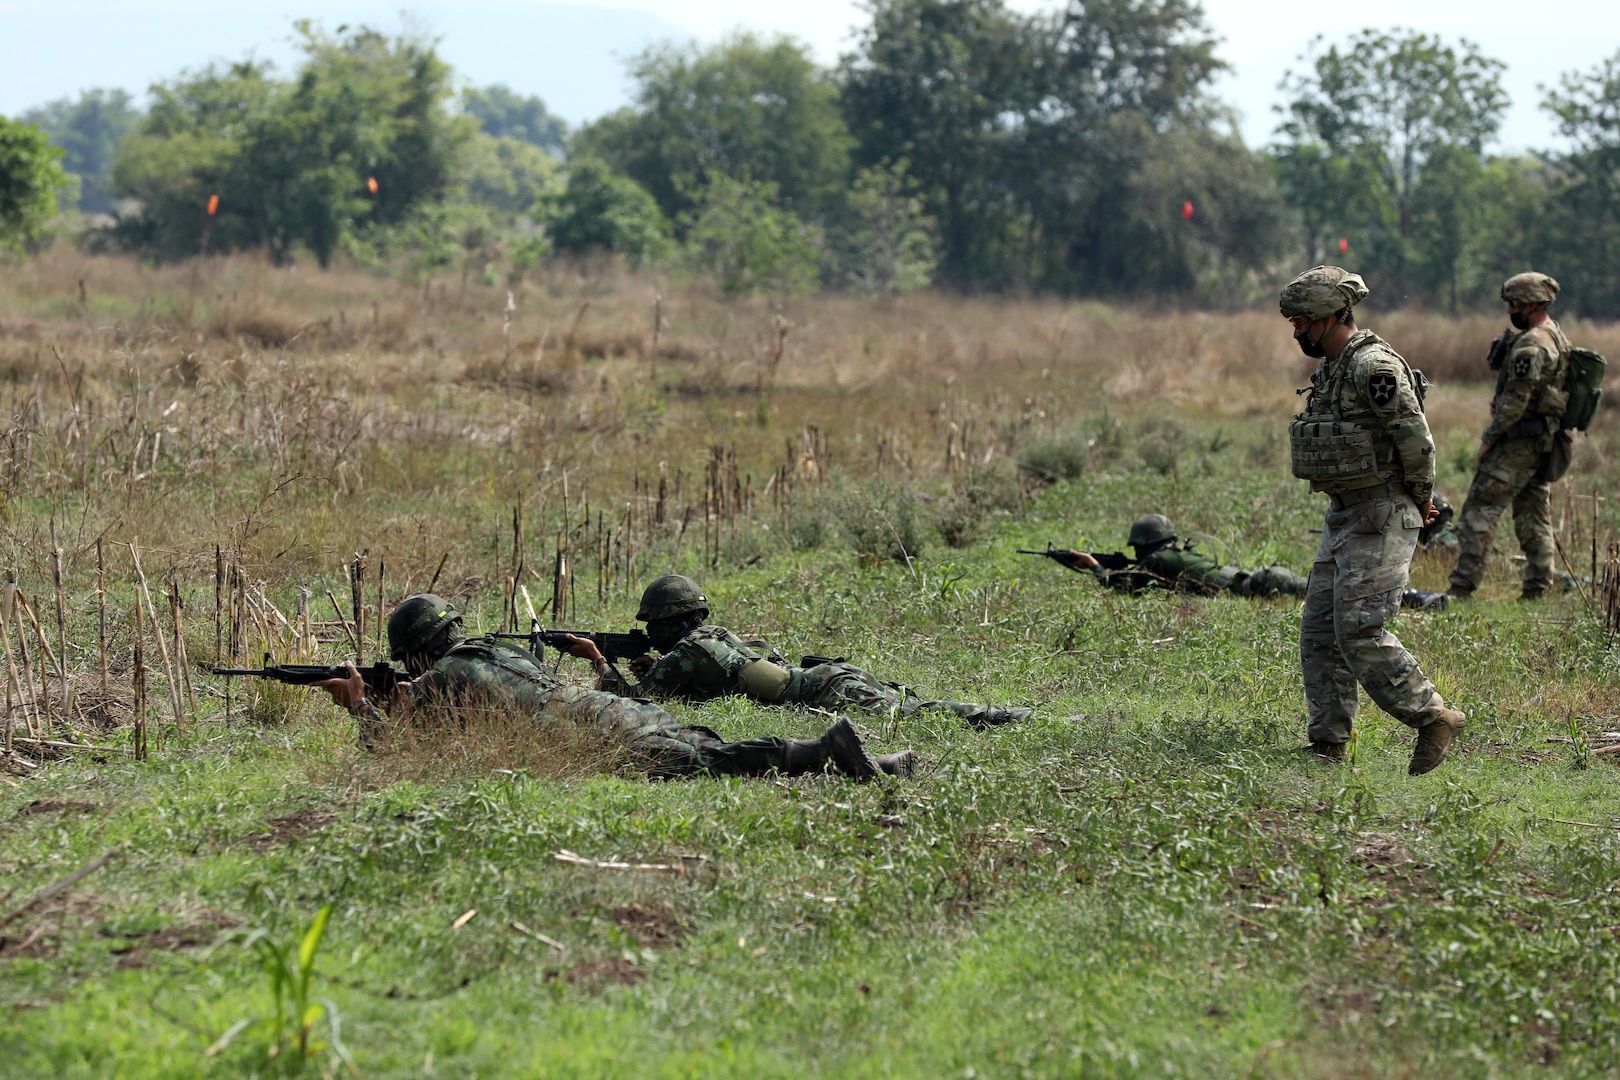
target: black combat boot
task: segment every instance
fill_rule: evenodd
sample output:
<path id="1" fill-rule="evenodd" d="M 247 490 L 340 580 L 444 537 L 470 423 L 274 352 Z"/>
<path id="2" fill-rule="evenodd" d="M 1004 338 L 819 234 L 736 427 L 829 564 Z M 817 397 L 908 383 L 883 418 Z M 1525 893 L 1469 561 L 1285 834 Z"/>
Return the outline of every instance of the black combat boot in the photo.
<path id="1" fill-rule="evenodd" d="M 876 777 L 884 771 L 866 748 L 861 738 L 848 718 L 840 718 L 823 735 L 820 741 L 826 748 L 828 756 L 841 772 L 857 780 L 868 780 Z"/>
<path id="2" fill-rule="evenodd" d="M 982 729 L 987 727 L 998 726 L 1022 720 L 1032 715 L 1033 709 L 1024 707 L 1012 708 L 987 706 L 983 711 L 970 720 L 972 726 Z"/>
<path id="3" fill-rule="evenodd" d="M 1346 756 L 1346 743 L 1313 740 L 1309 748 L 1310 753 L 1315 759 L 1328 763 L 1342 763 Z"/>
<path id="4" fill-rule="evenodd" d="M 787 739 L 782 771 L 791 776 L 824 771 L 829 759 L 829 753 L 823 739 L 806 740 L 796 739 Z"/>
<path id="5" fill-rule="evenodd" d="M 1449 596 L 1444 593 L 1413 589 L 1408 589 L 1403 592 L 1401 599 L 1401 607 L 1415 609 L 1427 612 L 1444 612 L 1449 605 Z"/>
<path id="6" fill-rule="evenodd" d="M 890 754 L 875 755 L 874 759 L 883 773 L 902 778 L 909 778 L 914 774 L 917 766 L 917 754 L 910 749 Z"/>

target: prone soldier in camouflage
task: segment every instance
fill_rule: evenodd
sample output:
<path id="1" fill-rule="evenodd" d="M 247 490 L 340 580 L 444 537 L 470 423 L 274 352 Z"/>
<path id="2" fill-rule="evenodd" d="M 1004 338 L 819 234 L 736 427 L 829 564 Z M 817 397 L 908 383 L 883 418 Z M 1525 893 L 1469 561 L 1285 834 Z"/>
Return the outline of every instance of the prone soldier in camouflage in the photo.
<path id="1" fill-rule="evenodd" d="M 1133 549 L 1136 563 L 1122 570 L 1110 570 L 1100 565 L 1095 557 L 1085 552 L 1071 552 L 1078 567 L 1089 570 L 1105 587 L 1133 592 L 1148 588 L 1164 588 L 1211 597 L 1225 591 L 1247 598 L 1306 597 L 1308 578 L 1278 563 L 1246 572 L 1194 549 L 1191 541 L 1179 543 L 1172 522 L 1162 514 L 1148 514 L 1133 522 L 1127 542 Z M 1447 602 L 1444 594 L 1408 589 L 1402 593 L 1401 606 L 1431 611 L 1444 610 Z"/>
<path id="2" fill-rule="evenodd" d="M 640 657 L 630 663 L 640 682 L 632 685 L 609 673 L 594 644 L 583 642 L 572 654 L 590 659 L 604 672 L 600 687 L 629 696 L 702 702 L 725 696 L 745 695 L 763 703 L 812 707 L 836 711 L 851 708 L 904 715 L 927 710 L 948 712 L 979 728 L 1020 720 L 1031 714 L 1028 708 L 1005 708 L 948 700 L 924 700 L 898 684 L 888 682 L 841 660 L 807 656 L 801 666 L 786 665 L 760 642 L 746 642 L 722 626 L 708 625 L 709 603 L 697 583 L 683 576 L 669 574 L 652 582 L 645 591 L 636 618 L 647 622 L 647 633 L 661 654 L 660 658 Z"/>
<path id="3" fill-rule="evenodd" d="M 1412 656 L 1385 626 L 1396 615 L 1421 526 L 1433 518 L 1434 446 L 1422 408 L 1423 381 L 1396 351 L 1371 331 L 1357 328 L 1352 310 L 1369 292 L 1361 278 L 1338 267 L 1318 266 L 1294 279 L 1281 292 L 1279 306 L 1303 354 L 1318 360 L 1304 411 L 1289 425 L 1293 473 L 1330 497 L 1321 542 L 1311 569 L 1301 626 L 1301 659 L 1312 751 L 1323 760 L 1342 761 L 1356 713 L 1358 682 L 1380 707 L 1419 732 L 1408 773 L 1418 775 L 1439 766 L 1466 717 L 1448 706 Z"/>
<path id="4" fill-rule="evenodd" d="M 1476 472 L 1458 522 L 1459 556 L 1450 576 L 1450 594 L 1466 600 L 1480 584 L 1496 523 L 1504 510 L 1511 504 L 1516 537 L 1526 559 L 1521 598 L 1536 599 L 1554 585 L 1554 541 L 1548 481 L 1559 479 L 1568 463 L 1570 436 L 1561 431 L 1561 420 L 1568 401 L 1570 342 L 1547 311 L 1559 291 L 1558 282 L 1544 273 L 1526 272 L 1507 279 L 1500 290 L 1512 324 L 1493 344 L 1488 362 L 1498 374 L 1490 422 L 1482 436 Z"/>
<path id="5" fill-rule="evenodd" d="M 821 771 L 830 765 L 860 780 L 883 774 L 911 775 L 916 757 L 909 751 L 875 757 L 869 753 L 848 720 L 840 717 L 819 740 L 791 740 L 766 736 L 729 743 L 707 728 L 685 725 L 657 705 L 566 684 L 545 672 L 534 655 L 512 644 L 489 637 L 466 638 L 460 615 L 448 602 L 431 593 L 407 597 L 390 615 L 388 629 L 392 660 L 402 661 L 412 679 L 386 709 L 370 702 L 358 671 L 346 679 L 320 683 L 361 722 L 363 744 L 372 744 L 386 727 L 406 721 L 418 709 L 513 709 L 545 722 L 566 722 L 594 730 L 626 751 L 655 780 L 703 775 L 759 775 L 775 771 L 791 775 Z"/>

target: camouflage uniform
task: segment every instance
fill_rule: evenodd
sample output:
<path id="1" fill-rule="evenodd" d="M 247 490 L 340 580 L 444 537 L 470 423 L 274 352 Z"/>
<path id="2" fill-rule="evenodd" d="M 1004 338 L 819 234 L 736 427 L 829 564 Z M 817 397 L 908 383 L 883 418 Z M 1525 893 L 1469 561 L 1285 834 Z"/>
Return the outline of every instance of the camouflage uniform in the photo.
<path id="1" fill-rule="evenodd" d="M 1550 320 L 1523 331 L 1507 330 L 1491 352 L 1498 374 L 1490 422 L 1481 439 L 1485 447 L 1458 522 L 1459 558 L 1450 576 L 1450 591 L 1461 598 L 1470 595 L 1480 584 L 1496 524 L 1506 507 L 1512 506 L 1515 533 L 1526 560 L 1522 590 L 1525 599 L 1540 596 L 1553 585 L 1555 547 L 1550 509 L 1549 460 L 1559 439 L 1569 439 L 1560 432 L 1560 422 L 1568 397 L 1565 387 L 1569 370 L 1570 342 L 1556 323 Z"/>
<path id="2" fill-rule="evenodd" d="M 702 702 L 725 696 L 752 695 L 743 669 L 756 661 L 768 661 L 787 673 L 786 683 L 768 703 L 818 708 L 834 712 L 852 708 L 873 712 L 898 711 L 901 716 L 921 711 L 945 711 L 979 727 L 1021 718 L 1029 710 L 1012 710 L 950 700 L 924 700 L 899 684 L 887 682 L 842 660 L 826 660 L 807 666 L 787 666 L 761 642 L 745 642 L 724 627 L 700 624 L 687 632 L 675 646 L 667 650 L 640 683 L 631 685 L 609 674 L 599 684 L 602 689 L 633 696 Z"/>
<path id="3" fill-rule="evenodd" d="M 1445 746 L 1462 715 L 1449 710 L 1417 662 L 1385 625 L 1397 614 L 1422 521 L 1419 508 L 1431 499 L 1434 476 L 1434 446 L 1411 370 L 1404 359 L 1370 330 L 1356 330 L 1336 356 L 1323 358 L 1312 377 L 1306 409 L 1290 427 L 1295 474 L 1331 496 L 1320 545 L 1311 570 L 1301 625 L 1301 659 L 1311 742 L 1334 751 L 1349 739 L 1357 709 L 1358 682 L 1381 708 L 1415 729 L 1446 723 Z M 1284 316 L 1340 320 L 1367 292 L 1360 279 L 1337 268 L 1318 267 L 1289 284 L 1280 303 Z M 1421 771 L 1415 753 L 1412 772 Z"/>
<path id="4" fill-rule="evenodd" d="M 698 775 L 756 775 L 787 768 L 787 741 L 773 736 L 728 743 L 708 728 L 685 725 L 657 705 L 566 684 L 548 674 L 528 651 L 490 637 L 461 640 L 409 688 L 412 702 L 417 708 L 515 708 L 543 720 L 567 722 L 597 729 L 606 739 L 625 748 L 652 777 L 666 779 Z"/>
<path id="5" fill-rule="evenodd" d="M 1245 572 L 1233 566 L 1220 564 L 1216 559 L 1192 548 L 1190 544 L 1168 544 L 1141 557 L 1131 568 L 1111 571 L 1098 566 L 1091 571 L 1105 587 L 1133 591 L 1153 586 L 1209 596 L 1225 591 L 1245 597 L 1305 596 L 1308 579 L 1283 566 L 1274 564 L 1251 572 Z"/>

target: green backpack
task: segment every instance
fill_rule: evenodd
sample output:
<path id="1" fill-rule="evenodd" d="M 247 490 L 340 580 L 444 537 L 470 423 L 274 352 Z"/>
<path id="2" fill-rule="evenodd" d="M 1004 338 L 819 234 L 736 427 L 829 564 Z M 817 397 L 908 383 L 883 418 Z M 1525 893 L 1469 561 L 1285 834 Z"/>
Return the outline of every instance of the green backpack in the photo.
<path id="1" fill-rule="evenodd" d="M 1567 387 L 1568 401 L 1561 419 L 1561 428 L 1568 430 L 1586 430 L 1594 417 L 1599 406 L 1606 369 L 1606 359 L 1595 351 L 1582 347 L 1572 347 L 1570 354 Z"/>

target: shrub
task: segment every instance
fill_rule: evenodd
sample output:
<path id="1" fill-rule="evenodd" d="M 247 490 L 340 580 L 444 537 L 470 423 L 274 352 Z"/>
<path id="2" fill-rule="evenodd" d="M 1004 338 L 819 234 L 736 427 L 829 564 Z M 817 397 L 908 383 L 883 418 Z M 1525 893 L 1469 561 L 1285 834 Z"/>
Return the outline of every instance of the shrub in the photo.
<path id="1" fill-rule="evenodd" d="M 1060 432 L 1042 437 L 1024 447 L 1017 455 L 1018 468 L 1037 479 L 1048 483 L 1063 479 L 1074 479 L 1082 474 L 1095 441 L 1078 428 L 1070 428 Z"/>
<path id="2" fill-rule="evenodd" d="M 897 561 L 908 565 L 924 548 L 923 532 L 918 512 L 916 491 L 911 484 L 895 482 L 884 476 L 875 476 L 862 485 L 844 487 L 829 498 L 829 511 L 838 522 L 839 530 L 848 546 L 857 554 L 879 561 Z"/>

